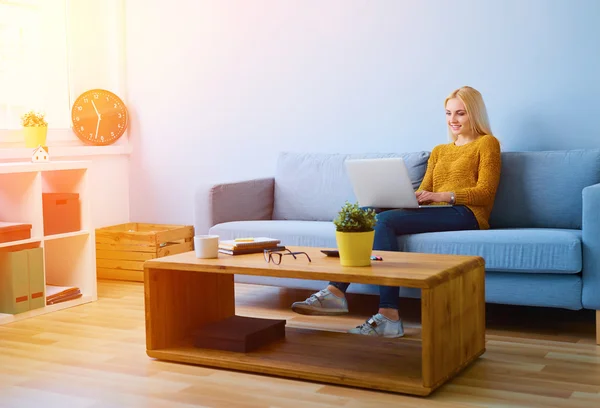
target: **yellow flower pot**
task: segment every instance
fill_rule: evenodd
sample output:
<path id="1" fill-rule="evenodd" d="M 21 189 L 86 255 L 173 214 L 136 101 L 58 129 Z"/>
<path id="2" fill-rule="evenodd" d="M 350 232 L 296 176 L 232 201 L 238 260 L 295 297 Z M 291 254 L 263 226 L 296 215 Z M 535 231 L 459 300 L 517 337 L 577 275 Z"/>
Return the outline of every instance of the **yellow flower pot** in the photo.
<path id="1" fill-rule="evenodd" d="M 343 266 L 350 266 L 354 267 L 369 266 L 371 265 L 371 257 L 374 240 L 375 231 L 363 232 L 344 232 L 336 231 L 336 240 L 340 258 L 340 264 Z"/>
<path id="2" fill-rule="evenodd" d="M 46 145 L 47 131 L 47 126 L 41 127 L 24 127 L 23 130 L 25 141 L 26 147 L 30 148 L 34 148 L 40 145 L 44 146 Z"/>

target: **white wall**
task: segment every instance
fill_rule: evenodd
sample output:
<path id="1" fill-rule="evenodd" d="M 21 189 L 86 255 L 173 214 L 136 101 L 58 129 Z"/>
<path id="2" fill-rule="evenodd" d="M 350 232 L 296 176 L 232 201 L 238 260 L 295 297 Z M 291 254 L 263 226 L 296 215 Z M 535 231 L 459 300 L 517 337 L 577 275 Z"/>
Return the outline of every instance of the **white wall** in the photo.
<path id="1" fill-rule="evenodd" d="M 130 0 L 126 2 L 127 91 L 136 126 L 132 131 L 134 150 L 131 160 L 131 221 L 191 224 L 194 188 L 199 184 L 272 175 L 279 151 L 345 152 L 430 150 L 434 145 L 447 141 L 442 101 L 451 90 L 466 84 L 480 89 L 488 105 L 493 129 L 506 150 L 535 150 L 598 147 L 600 96 L 600 29 L 596 23 L 600 14 L 600 1 L 578 0 L 576 8 L 566 1 L 524 0 L 485 1 L 341 0 L 308 1 L 304 0 L 203 0 Z"/>
<path id="2" fill-rule="evenodd" d="M 129 191 L 130 187 L 129 178 L 129 157 L 126 155 L 116 155 L 112 156 L 96 156 L 65 158 L 67 160 L 91 160 L 89 172 L 89 187 L 92 199 L 91 204 L 92 221 L 95 228 L 99 228 L 129 222 L 130 211 L 129 202 Z"/>

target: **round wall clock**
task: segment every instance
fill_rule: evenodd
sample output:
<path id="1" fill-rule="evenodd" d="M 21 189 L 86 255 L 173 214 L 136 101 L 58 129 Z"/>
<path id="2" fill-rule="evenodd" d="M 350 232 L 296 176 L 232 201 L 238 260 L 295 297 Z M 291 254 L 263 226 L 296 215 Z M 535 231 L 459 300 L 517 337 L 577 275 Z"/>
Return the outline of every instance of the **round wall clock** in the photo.
<path id="1" fill-rule="evenodd" d="M 128 125 L 128 115 L 126 106 L 120 98 L 112 92 L 101 89 L 92 89 L 81 94 L 75 101 L 72 108 L 72 123 L 73 129 L 80 140 L 87 144 L 94 145 L 108 145 L 117 141 L 124 133 Z"/>

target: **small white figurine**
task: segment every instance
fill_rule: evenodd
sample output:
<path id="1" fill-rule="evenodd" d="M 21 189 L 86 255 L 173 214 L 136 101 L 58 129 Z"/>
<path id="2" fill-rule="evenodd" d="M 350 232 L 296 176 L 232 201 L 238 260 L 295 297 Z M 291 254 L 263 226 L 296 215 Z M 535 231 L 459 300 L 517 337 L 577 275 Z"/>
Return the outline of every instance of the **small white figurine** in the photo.
<path id="1" fill-rule="evenodd" d="M 34 151 L 31 160 L 33 162 L 49 162 L 50 158 L 49 154 L 48 147 L 39 145 Z"/>

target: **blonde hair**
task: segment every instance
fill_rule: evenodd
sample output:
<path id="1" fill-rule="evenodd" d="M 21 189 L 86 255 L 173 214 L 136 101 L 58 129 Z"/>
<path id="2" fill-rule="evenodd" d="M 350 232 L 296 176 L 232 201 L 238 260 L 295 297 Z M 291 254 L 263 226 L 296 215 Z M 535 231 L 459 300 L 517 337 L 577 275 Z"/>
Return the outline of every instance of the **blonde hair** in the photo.
<path id="1" fill-rule="evenodd" d="M 455 98 L 459 99 L 464 105 L 466 111 L 469 116 L 469 120 L 471 127 L 471 131 L 473 135 L 493 135 L 491 129 L 486 107 L 480 92 L 469 86 L 464 86 L 452 92 L 445 100 L 444 107 L 446 107 L 448 100 Z M 448 131 L 450 140 L 454 142 L 457 137 L 453 134 L 449 127 Z"/>

